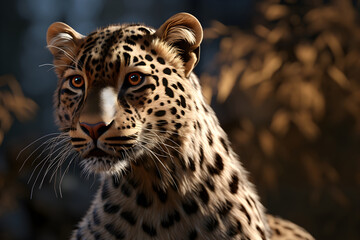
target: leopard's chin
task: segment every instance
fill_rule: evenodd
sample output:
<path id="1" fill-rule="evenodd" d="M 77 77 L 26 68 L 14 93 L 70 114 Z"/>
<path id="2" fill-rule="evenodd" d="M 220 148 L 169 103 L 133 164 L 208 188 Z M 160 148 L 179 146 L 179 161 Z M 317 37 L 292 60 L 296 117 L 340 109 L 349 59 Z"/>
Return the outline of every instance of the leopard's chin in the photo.
<path id="1" fill-rule="evenodd" d="M 98 174 L 103 173 L 115 175 L 113 174 L 122 174 L 127 171 L 130 165 L 130 159 L 118 156 L 114 156 L 107 153 L 97 148 L 95 148 L 85 155 L 80 163 L 85 173 L 93 173 Z"/>

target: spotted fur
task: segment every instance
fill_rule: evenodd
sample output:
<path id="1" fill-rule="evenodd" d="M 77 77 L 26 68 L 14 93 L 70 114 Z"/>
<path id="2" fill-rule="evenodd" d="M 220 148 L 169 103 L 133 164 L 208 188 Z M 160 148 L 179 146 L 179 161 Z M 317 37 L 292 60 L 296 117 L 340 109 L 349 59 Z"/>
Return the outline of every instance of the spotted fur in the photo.
<path id="1" fill-rule="evenodd" d="M 55 70 L 59 79 L 58 89 L 54 95 L 57 122 L 61 130 L 70 135 L 72 147 L 83 157 L 80 163 L 85 171 L 100 174 L 101 185 L 87 213 L 74 232 L 71 239 L 252 239 L 275 239 L 280 236 L 289 236 L 293 239 L 313 239 L 305 231 L 291 223 L 267 215 L 238 157 L 231 148 L 226 135 L 220 126 L 214 112 L 204 101 L 198 79 L 192 72 L 199 59 L 199 49 L 202 38 L 202 28 L 197 19 L 187 13 L 180 13 L 169 19 L 157 30 L 139 24 L 112 25 L 95 31 L 87 36 L 83 36 L 64 23 L 55 23 L 49 27 L 47 36 L 48 48 L 54 56 Z"/>

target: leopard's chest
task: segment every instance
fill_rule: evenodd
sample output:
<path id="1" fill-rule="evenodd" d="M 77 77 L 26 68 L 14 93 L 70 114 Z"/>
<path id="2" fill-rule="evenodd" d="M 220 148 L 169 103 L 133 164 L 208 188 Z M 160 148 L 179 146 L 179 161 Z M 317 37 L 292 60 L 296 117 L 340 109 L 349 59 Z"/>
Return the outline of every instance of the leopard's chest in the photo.
<path id="1" fill-rule="evenodd" d="M 197 179 L 192 179 L 195 187 L 187 188 L 178 183 L 178 188 L 173 186 L 166 189 L 161 189 L 155 186 L 148 186 L 145 190 L 143 185 L 124 177 L 120 180 L 113 177 L 109 177 L 103 181 L 87 214 L 80 224 L 73 237 L 93 239 L 226 239 L 232 236 L 240 235 L 247 231 L 247 225 L 249 220 L 241 210 L 241 199 L 247 195 L 240 192 L 230 197 L 225 193 L 226 189 L 221 189 L 221 184 L 212 186 Z M 250 219 L 254 222 L 258 220 Z"/>

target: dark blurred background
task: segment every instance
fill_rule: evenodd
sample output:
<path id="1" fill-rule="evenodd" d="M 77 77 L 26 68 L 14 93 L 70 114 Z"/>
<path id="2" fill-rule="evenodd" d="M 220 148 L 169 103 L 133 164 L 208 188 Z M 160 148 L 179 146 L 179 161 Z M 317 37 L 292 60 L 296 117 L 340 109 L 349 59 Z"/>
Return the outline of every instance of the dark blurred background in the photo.
<path id="1" fill-rule="evenodd" d="M 200 76 L 204 95 L 217 113 L 221 123 L 229 135 L 234 148 L 251 174 L 251 179 L 256 185 L 262 200 L 269 212 L 291 220 L 304 227 L 318 239 L 360 239 L 360 47 L 359 2 L 349 0 L 265 0 L 261 1 L 241 0 L 158 0 L 107 1 L 87 0 L 16 0 L 0 2 L 0 239 L 67 239 L 71 231 L 86 211 L 97 187 L 97 178 L 83 176 L 77 164 L 71 164 L 66 174 L 67 163 L 50 184 L 51 172 L 47 175 L 41 189 L 39 189 L 46 167 L 40 170 L 49 153 L 43 150 L 52 146 L 51 141 L 57 131 L 52 114 L 52 94 L 56 87 L 56 77 L 52 70 L 50 53 L 45 48 L 45 37 L 47 28 L 53 21 L 63 21 L 85 35 L 98 27 L 114 23 L 139 22 L 156 27 L 175 13 L 183 11 L 191 13 L 199 19 L 205 29 L 205 38 L 202 47 L 201 60 L 195 71 Z M 24 161 L 28 161 L 20 171 Z"/>

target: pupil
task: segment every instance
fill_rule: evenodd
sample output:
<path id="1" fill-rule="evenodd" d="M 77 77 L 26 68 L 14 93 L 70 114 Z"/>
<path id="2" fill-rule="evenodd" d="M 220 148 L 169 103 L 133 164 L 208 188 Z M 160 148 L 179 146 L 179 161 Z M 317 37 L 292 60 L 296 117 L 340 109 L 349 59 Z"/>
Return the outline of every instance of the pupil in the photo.
<path id="1" fill-rule="evenodd" d="M 135 74 L 131 76 L 131 80 L 134 82 L 137 82 L 138 80 L 138 75 L 135 75 Z"/>
<path id="2" fill-rule="evenodd" d="M 81 78 L 77 77 L 76 77 L 74 81 L 75 81 L 76 84 L 80 84 L 81 82 Z"/>

